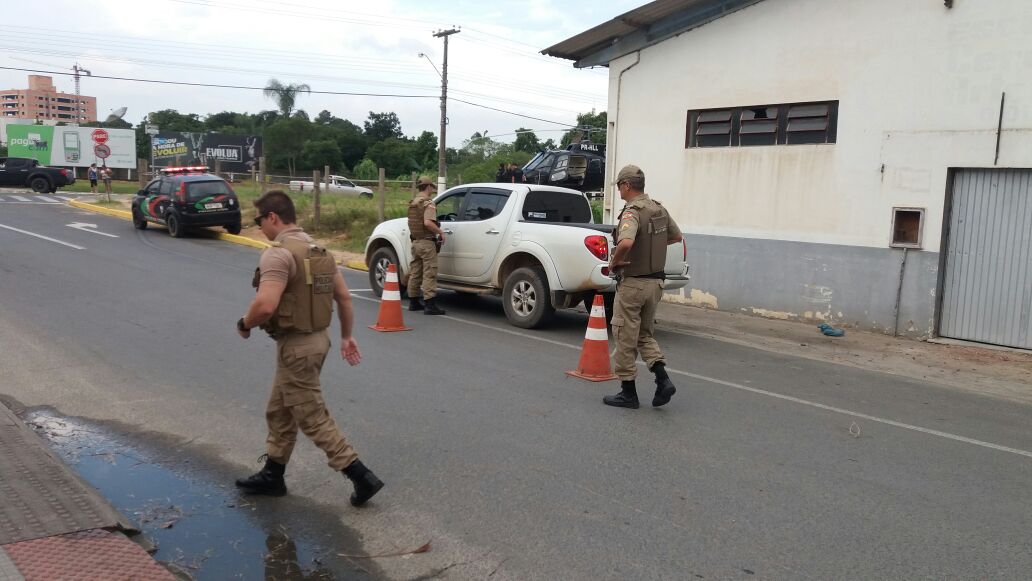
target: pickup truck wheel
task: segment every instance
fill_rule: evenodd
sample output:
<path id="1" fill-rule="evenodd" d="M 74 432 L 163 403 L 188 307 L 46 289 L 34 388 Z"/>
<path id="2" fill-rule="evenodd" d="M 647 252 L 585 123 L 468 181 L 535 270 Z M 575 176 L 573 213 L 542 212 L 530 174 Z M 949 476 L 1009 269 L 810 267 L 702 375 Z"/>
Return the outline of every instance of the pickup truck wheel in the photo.
<path id="1" fill-rule="evenodd" d="M 550 321 L 555 311 L 551 303 L 547 279 L 543 271 L 538 268 L 523 267 L 516 270 L 509 275 L 505 282 L 503 292 L 503 306 L 507 317 L 512 325 L 523 328 L 535 328 L 543 325 Z"/>
<path id="2" fill-rule="evenodd" d="M 377 297 L 381 297 L 386 279 L 388 265 L 393 264 L 398 265 L 398 259 L 394 250 L 390 246 L 378 248 L 372 255 L 369 264 L 369 269 L 368 273 L 371 288 Z"/>
<path id="3" fill-rule="evenodd" d="M 36 193 L 42 194 L 50 191 L 51 187 L 50 182 L 44 177 L 38 177 L 31 180 L 30 185 L 31 189 Z"/>
<path id="4" fill-rule="evenodd" d="M 360 194 L 360 198 L 369 199 L 373 199 L 373 194 L 368 192 L 363 192 Z"/>
<path id="5" fill-rule="evenodd" d="M 238 223 L 227 225 L 224 227 L 227 233 L 234 235 L 239 235 L 242 229 L 241 223 Z"/>
<path id="6" fill-rule="evenodd" d="M 133 224 L 136 229 L 143 230 L 147 228 L 147 222 L 145 218 L 141 215 L 139 211 L 134 209 L 132 212 L 132 220 Z"/>
<path id="7" fill-rule="evenodd" d="M 185 232 L 178 216 L 174 213 L 170 212 L 166 217 L 166 225 L 171 236 L 175 238 L 180 238 L 184 236 Z"/>

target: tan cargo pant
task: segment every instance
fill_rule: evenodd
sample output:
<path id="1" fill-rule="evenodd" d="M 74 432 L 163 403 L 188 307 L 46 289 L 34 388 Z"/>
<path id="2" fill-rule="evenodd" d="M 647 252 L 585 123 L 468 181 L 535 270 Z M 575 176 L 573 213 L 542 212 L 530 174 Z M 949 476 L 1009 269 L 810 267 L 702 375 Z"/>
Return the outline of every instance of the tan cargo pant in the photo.
<path id="1" fill-rule="evenodd" d="M 330 346 L 329 333 L 325 330 L 308 334 L 290 334 L 277 340 L 277 368 L 273 387 L 266 413 L 268 429 L 267 452 L 270 459 L 284 465 L 288 463 L 295 445 L 299 428 L 318 447 L 326 453 L 329 466 L 336 471 L 342 470 L 357 459 L 357 454 L 345 438 L 326 408 L 320 386 L 320 373 Z"/>
<path id="2" fill-rule="evenodd" d="M 657 362 L 666 362 L 663 354 L 653 336 L 655 313 L 663 292 L 661 280 L 629 277 L 619 282 L 614 303 L 614 314 L 611 322 L 615 346 L 614 371 L 621 381 L 635 380 L 637 372 L 635 363 L 638 353 L 650 369 Z"/>
<path id="3" fill-rule="evenodd" d="M 410 272 L 408 288 L 409 297 L 419 296 L 417 289 L 421 289 L 423 300 L 435 298 L 437 291 L 437 284 L 438 264 L 436 246 L 434 240 L 421 239 L 412 241 L 412 250 L 413 258 L 410 264 Z"/>

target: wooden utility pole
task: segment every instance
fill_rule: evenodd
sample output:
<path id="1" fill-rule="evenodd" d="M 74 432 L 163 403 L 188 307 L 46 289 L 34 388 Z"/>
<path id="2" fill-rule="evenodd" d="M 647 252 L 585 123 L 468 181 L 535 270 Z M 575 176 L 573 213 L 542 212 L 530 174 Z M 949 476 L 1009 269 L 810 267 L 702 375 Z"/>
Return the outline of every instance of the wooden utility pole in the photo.
<path id="1" fill-rule="evenodd" d="M 320 172 L 317 170 L 313 170 L 313 209 L 314 213 L 313 217 L 314 227 L 316 230 L 319 226 L 320 218 Z"/>
<path id="2" fill-rule="evenodd" d="M 260 195 L 265 194 L 267 189 L 266 178 L 266 159 L 263 155 L 259 159 L 258 179 L 260 184 Z"/>
<path id="3" fill-rule="evenodd" d="M 447 84 L 448 62 L 448 37 L 460 31 L 456 29 L 449 29 L 436 32 L 432 35 L 443 39 L 444 45 L 442 75 L 441 110 L 440 129 L 438 183 L 438 189 L 443 192 L 446 188 L 446 137 L 447 115 Z"/>
<path id="4" fill-rule="evenodd" d="M 379 194 L 378 205 L 378 221 L 382 223 L 385 219 L 385 199 L 386 195 L 385 178 L 385 168 L 381 167 L 378 170 L 378 190 Z"/>

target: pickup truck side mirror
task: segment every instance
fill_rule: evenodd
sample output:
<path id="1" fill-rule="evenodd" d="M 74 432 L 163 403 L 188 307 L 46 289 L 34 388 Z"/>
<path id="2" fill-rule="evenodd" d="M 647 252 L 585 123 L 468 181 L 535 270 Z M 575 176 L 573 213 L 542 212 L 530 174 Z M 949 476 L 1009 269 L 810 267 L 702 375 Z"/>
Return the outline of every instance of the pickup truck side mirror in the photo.
<path id="1" fill-rule="evenodd" d="M 136 192 L 137 197 L 138 196 L 145 196 L 147 195 L 147 191 L 143 189 L 141 189 Z"/>

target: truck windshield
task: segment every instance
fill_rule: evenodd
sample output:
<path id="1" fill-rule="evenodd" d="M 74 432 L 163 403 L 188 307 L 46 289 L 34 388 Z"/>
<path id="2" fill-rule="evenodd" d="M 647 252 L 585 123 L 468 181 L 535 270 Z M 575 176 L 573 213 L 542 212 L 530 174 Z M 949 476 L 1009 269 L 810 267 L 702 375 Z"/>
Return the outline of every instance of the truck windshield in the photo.
<path id="1" fill-rule="evenodd" d="M 522 214 L 523 220 L 528 221 L 576 223 L 590 223 L 593 219 L 590 205 L 586 198 L 581 194 L 550 191 L 530 191 L 525 199 Z"/>

